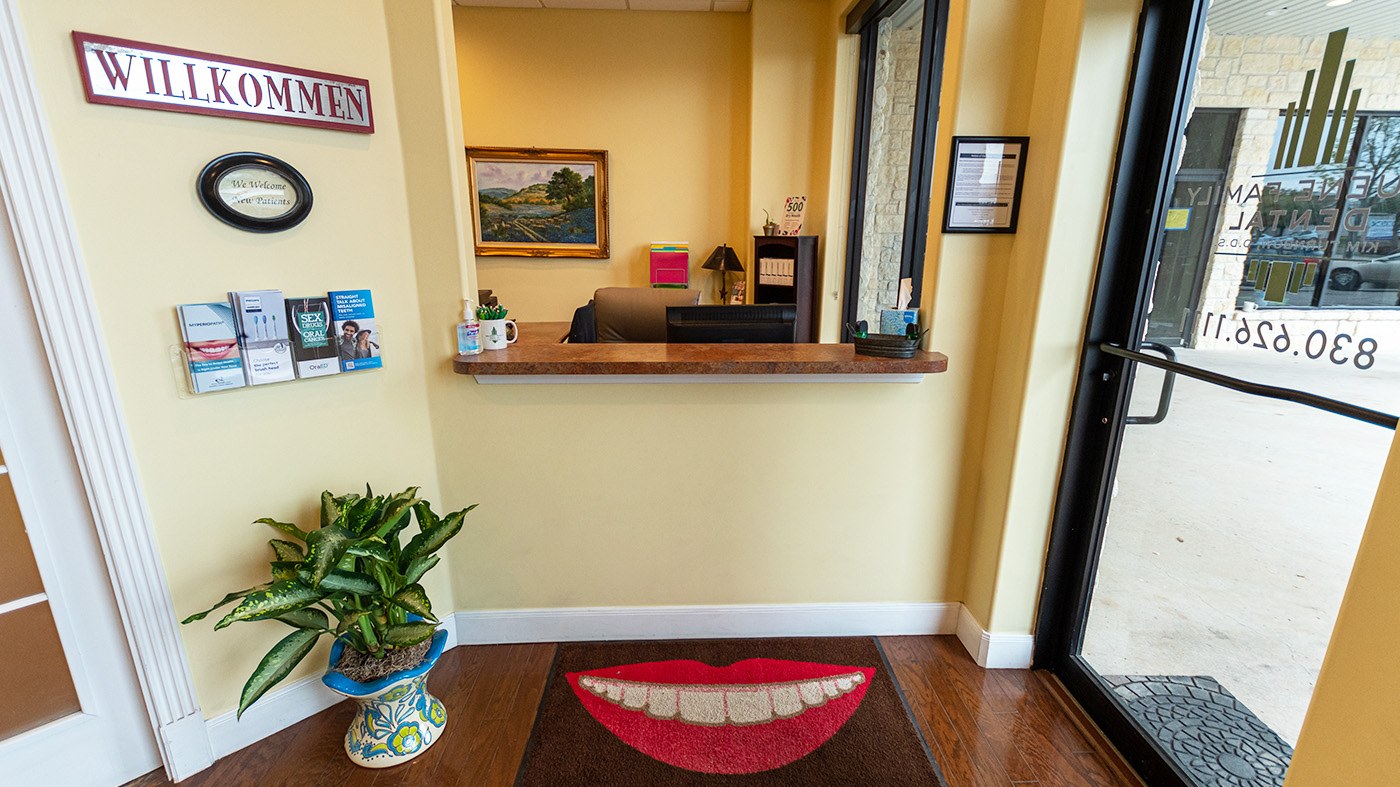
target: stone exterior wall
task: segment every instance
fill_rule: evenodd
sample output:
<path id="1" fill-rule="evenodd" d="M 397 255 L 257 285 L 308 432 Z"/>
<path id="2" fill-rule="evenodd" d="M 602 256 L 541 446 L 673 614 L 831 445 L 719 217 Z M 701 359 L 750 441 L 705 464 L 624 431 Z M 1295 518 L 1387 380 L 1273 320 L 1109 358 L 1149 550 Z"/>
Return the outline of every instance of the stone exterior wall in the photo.
<path id="1" fill-rule="evenodd" d="M 1230 167 L 1226 177 L 1226 194 L 1236 188 L 1249 189 L 1270 166 L 1269 158 L 1281 111 L 1300 97 L 1307 71 L 1321 66 L 1327 34 L 1308 37 L 1274 36 L 1207 35 L 1197 69 L 1193 99 L 1194 107 L 1241 109 Z M 1361 88 L 1360 110 L 1400 111 L 1400 39 L 1363 38 L 1352 34 L 1346 44 L 1342 60 L 1357 59 L 1350 88 Z M 1197 327 L 1205 313 L 1234 314 L 1246 258 L 1227 254 L 1210 254 L 1201 299 L 1197 306 Z M 1351 322 L 1391 318 L 1382 312 L 1329 309 L 1270 311 L 1275 323 L 1286 321 L 1306 331 Z M 1227 251 L 1247 249 L 1249 230 L 1229 230 L 1240 223 L 1240 212 L 1253 209 L 1225 199 L 1218 224 L 1219 250 Z M 1235 346 L 1230 343 L 1196 335 L 1190 346 Z"/>
<path id="2" fill-rule="evenodd" d="M 920 53 L 920 26 L 918 22 L 897 28 L 887 19 L 881 22 L 872 108 L 860 282 L 857 317 L 868 322 L 872 331 L 878 330 L 880 309 L 896 307 L 899 280 Z"/>

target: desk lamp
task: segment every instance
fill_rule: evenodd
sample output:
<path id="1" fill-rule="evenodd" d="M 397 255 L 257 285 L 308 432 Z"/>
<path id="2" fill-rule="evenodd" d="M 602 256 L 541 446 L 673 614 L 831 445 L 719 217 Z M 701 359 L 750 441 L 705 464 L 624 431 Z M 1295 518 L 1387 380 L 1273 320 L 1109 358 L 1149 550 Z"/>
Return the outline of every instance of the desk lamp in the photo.
<path id="1" fill-rule="evenodd" d="M 731 271 L 741 273 L 745 270 L 734 250 L 726 244 L 721 244 L 712 253 L 702 266 L 703 269 L 719 271 L 719 303 L 724 304 L 728 302 L 728 275 Z"/>

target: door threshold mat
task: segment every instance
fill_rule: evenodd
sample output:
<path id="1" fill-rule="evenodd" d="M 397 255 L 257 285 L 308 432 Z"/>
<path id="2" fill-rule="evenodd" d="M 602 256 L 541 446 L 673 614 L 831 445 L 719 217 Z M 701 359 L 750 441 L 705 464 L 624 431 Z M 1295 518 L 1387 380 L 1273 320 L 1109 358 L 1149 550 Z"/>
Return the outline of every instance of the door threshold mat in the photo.
<path id="1" fill-rule="evenodd" d="M 1288 744 L 1218 682 L 1210 676 L 1102 676 L 1129 714 L 1151 734 L 1154 738 L 1198 784 L 1223 787 L 1281 787 L 1294 750 Z"/>
<path id="2" fill-rule="evenodd" d="M 888 785 L 933 786 L 945 784 L 900 694 L 887 661 L 873 637 L 570 643 L 560 644 L 516 782 L 517 786 L 590 785 L 657 787 L 664 785 Z"/>

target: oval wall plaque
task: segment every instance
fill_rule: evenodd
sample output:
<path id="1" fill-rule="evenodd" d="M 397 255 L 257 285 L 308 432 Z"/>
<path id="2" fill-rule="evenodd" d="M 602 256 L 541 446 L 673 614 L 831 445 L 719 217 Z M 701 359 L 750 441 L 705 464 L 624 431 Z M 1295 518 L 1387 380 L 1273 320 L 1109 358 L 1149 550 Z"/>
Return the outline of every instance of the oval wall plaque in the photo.
<path id="1" fill-rule="evenodd" d="M 276 232 L 294 227 L 305 219 L 312 207 L 312 193 L 308 183 L 296 169 L 279 159 L 259 153 L 239 152 L 218 157 L 204 167 L 198 180 L 197 191 L 204 206 L 217 218 L 234 227 L 253 232 Z"/>

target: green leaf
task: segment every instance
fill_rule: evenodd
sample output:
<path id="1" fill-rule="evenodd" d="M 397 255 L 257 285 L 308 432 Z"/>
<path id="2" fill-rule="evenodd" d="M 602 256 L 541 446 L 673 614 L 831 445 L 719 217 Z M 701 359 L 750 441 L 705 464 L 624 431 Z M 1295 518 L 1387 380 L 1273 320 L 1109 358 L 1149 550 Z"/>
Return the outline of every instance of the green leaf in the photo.
<path id="1" fill-rule="evenodd" d="M 304 559 L 305 554 L 301 546 L 292 542 L 278 539 L 274 539 L 269 541 L 278 561 L 300 561 Z"/>
<path id="2" fill-rule="evenodd" d="M 324 611 L 313 607 L 306 607 L 301 609 L 291 611 L 277 617 L 277 620 L 297 628 L 316 629 L 324 631 L 329 631 L 329 619 Z"/>
<path id="3" fill-rule="evenodd" d="M 374 530 L 374 535 L 386 539 L 406 527 L 414 504 L 420 502 L 416 495 L 417 488 L 415 487 L 389 500 L 381 512 L 380 519 Z"/>
<path id="4" fill-rule="evenodd" d="M 436 630 L 436 626 L 432 623 L 426 622 L 411 622 L 400 624 L 392 625 L 387 628 L 382 638 L 382 642 L 389 647 L 400 648 L 411 646 L 432 637 Z"/>
<path id="5" fill-rule="evenodd" d="M 366 572 L 375 580 L 379 592 L 386 596 L 395 592 L 405 584 L 397 579 L 397 573 L 390 564 L 371 562 L 365 566 Z"/>
<path id="6" fill-rule="evenodd" d="M 275 561 L 270 564 L 273 580 L 278 581 L 298 579 L 303 565 L 302 561 Z"/>
<path id="7" fill-rule="evenodd" d="M 418 533 L 404 549 L 400 559 L 410 563 L 418 558 L 435 552 L 462 529 L 464 516 L 477 506 L 475 504 L 467 508 L 447 515 L 436 528 Z"/>
<path id="8" fill-rule="evenodd" d="M 288 675 L 297 664 L 309 654 L 322 632 L 312 629 L 303 628 L 292 632 L 276 644 L 261 661 L 243 688 L 237 713 L 237 717 L 272 687 Z"/>
<path id="9" fill-rule="evenodd" d="M 365 558 L 392 565 L 394 561 L 386 545 L 378 542 L 367 540 L 351 545 L 347 550 L 346 554 Z"/>
<path id="10" fill-rule="evenodd" d="M 436 617 L 432 613 L 430 600 L 421 585 L 413 584 L 399 591 L 391 597 L 391 601 L 404 609 L 430 621 L 437 621 Z"/>
<path id="11" fill-rule="evenodd" d="M 257 591 L 265 590 L 271 586 L 270 582 L 250 588 L 227 594 L 225 597 L 208 609 L 204 611 L 190 616 L 183 620 L 181 624 L 186 624 L 197 621 L 202 619 L 215 610 L 235 600 L 243 598 Z"/>
<path id="12" fill-rule="evenodd" d="M 340 562 L 349 546 L 355 542 L 356 538 L 352 532 L 338 525 L 334 525 L 309 533 L 306 539 L 309 548 L 306 562 L 311 572 L 311 584 L 318 587 L 326 575 Z"/>
<path id="13" fill-rule="evenodd" d="M 426 501 L 419 501 L 414 507 L 414 511 L 417 516 L 417 520 L 421 531 L 425 532 L 433 529 L 437 527 L 441 520 L 432 510 L 430 504 Z"/>
<path id="14" fill-rule="evenodd" d="M 367 610 L 359 610 L 351 613 L 342 619 L 337 626 L 335 630 L 337 635 L 344 634 L 349 631 L 357 625 L 360 619 L 370 614 Z M 363 651 L 362 647 L 355 649 Z"/>
<path id="15" fill-rule="evenodd" d="M 377 595 L 381 592 L 379 585 L 372 577 L 362 573 L 336 570 L 329 573 L 324 578 L 319 588 L 319 592 L 342 593 L 348 593 L 356 595 Z M 303 581 L 309 580 L 309 575 L 303 572 L 302 577 Z"/>
<path id="16" fill-rule="evenodd" d="M 320 525 L 323 529 L 337 523 L 341 513 L 341 505 L 339 500 L 327 490 L 322 492 L 321 499 Z"/>
<path id="17" fill-rule="evenodd" d="M 425 575 L 427 571 L 434 567 L 440 560 L 439 555 L 426 555 L 410 561 L 404 570 L 404 583 L 411 584 L 418 582 Z"/>
<path id="18" fill-rule="evenodd" d="M 267 589 L 252 593 L 245 597 L 237 607 L 216 624 L 215 629 L 221 629 L 235 622 L 250 620 L 259 620 L 277 617 L 293 610 L 300 609 L 321 599 L 326 594 L 297 580 L 275 582 Z"/>
<path id="19" fill-rule="evenodd" d="M 359 500 L 348 509 L 344 527 L 356 535 L 367 535 L 371 524 L 374 520 L 376 514 L 384 503 L 383 497 L 367 497 Z"/>
<path id="20" fill-rule="evenodd" d="M 268 525 L 297 539 L 303 541 L 307 540 L 308 534 L 293 524 L 281 522 L 270 518 L 260 518 L 254 523 Z"/>

